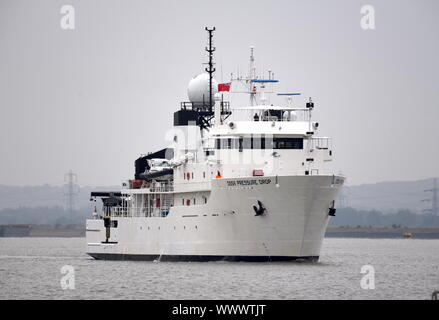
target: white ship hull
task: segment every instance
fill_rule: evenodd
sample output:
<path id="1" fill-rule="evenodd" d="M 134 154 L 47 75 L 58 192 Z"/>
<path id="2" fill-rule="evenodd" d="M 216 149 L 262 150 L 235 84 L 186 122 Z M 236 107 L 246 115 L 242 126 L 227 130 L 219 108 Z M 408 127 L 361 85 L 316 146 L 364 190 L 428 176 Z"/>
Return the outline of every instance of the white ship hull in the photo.
<path id="1" fill-rule="evenodd" d="M 200 261 L 223 260 L 262 261 L 284 261 L 302 259 L 316 261 L 319 257 L 323 239 L 329 219 L 328 212 L 344 181 L 343 177 L 328 175 L 306 176 L 255 177 L 247 178 L 219 179 L 212 180 L 209 200 L 206 204 L 187 206 L 173 206 L 166 217 L 114 217 L 110 219 L 117 222 L 117 227 L 109 228 L 110 234 L 109 238 L 102 219 L 89 219 L 86 225 L 87 253 L 97 259 L 138 260 L 179 260 Z M 266 214 L 255 216 L 254 206 L 259 199 L 266 208 Z"/>

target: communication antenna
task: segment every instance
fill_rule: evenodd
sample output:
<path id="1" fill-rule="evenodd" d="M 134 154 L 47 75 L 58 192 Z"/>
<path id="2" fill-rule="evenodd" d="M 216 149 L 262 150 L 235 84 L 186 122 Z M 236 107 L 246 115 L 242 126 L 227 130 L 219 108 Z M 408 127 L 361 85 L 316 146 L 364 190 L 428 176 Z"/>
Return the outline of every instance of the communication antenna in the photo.
<path id="1" fill-rule="evenodd" d="M 433 188 L 424 190 L 424 192 L 431 192 L 432 194 L 430 199 L 424 199 L 421 201 L 426 202 L 431 202 L 431 209 L 425 209 L 422 211 L 429 212 L 430 212 L 435 215 L 439 215 L 438 200 L 438 190 L 439 190 L 437 186 L 437 178 L 434 178 L 433 181 Z"/>
<path id="2" fill-rule="evenodd" d="M 287 100 L 289 108 L 293 106 L 292 101 L 292 97 L 295 96 L 301 95 L 301 93 L 277 93 L 277 96 L 285 96 Z"/>
<path id="3" fill-rule="evenodd" d="M 242 83 L 248 87 L 247 92 L 241 92 L 244 93 L 248 93 L 250 96 L 250 106 L 258 105 L 256 97 L 259 94 L 261 102 L 264 104 L 267 100 L 264 93 L 274 93 L 272 92 L 266 92 L 265 90 L 267 82 L 271 84 L 280 82 L 274 78 L 274 73 L 270 69 L 268 75 L 268 79 L 261 78 L 256 75 L 255 59 L 254 52 L 255 46 L 250 46 L 250 57 L 249 68 L 247 77 L 243 77 L 239 75 L 239 70 L 236 78 L 234 79 L 232 74 L 231 81 L 237 81 Z M 261 92 L 258 92 L 257 84 L 259 87 Z"/>
<path id="4" fill-rule="evenodd" d="M 77 183 L 77 176 L 72 170 L 68 170 L 70 171 L 64 175 L 64 181 L 66 182 L 64 186 L 64 190 L 65 202 L 66 203 L 65 207 L 71 216 L 73 215 L 73 211 L 76 209 L 76 205 L 75 201 L 77 196 L 79 193 L 79 186 L 75 183 Z"/>
<path id="5" fill-rule="evenodd" d="M 209 73 L 209 111 L 212 111 L 212 105 L 213 107 L 212 98 L 212 86 L 213 74 L 216 69 L 212 66 L 214 65 L 213 60 L 213 53 L 216 49 L 216 48 L 212 46 L 213 42 L 213 31 L 215 31 L 215 27 L 211 28 L 210 30 L 207 26 L 205 29 L 208 33 L 208 47 L 205 48 L 209 55 L 209 58 L 208 67 L 204 69 Z"/>

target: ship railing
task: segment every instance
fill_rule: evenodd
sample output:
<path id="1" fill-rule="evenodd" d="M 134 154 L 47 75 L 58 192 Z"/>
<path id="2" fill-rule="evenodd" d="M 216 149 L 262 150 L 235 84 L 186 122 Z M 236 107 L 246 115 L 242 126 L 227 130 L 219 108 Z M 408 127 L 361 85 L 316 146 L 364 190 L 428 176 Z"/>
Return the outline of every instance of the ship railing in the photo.
<path id="1" fill-rule="evenodd" d="M 125 206 L 116 206 L 112 207 L 109 207 L 104 209 L 102 213 L 102 216 L 119 217 L 124 217 L 129 216 L 129 208 Z"/>
<path id="2" fill-rule="evenodd" d="M 128 218 L 137 217 L 165 217 L 167 216 L 172 205 L 173 204 L 167 204 L 160 207 L 113 207 L 104 213 L 104 211 L 100 219 L 104 216 L 108 216 L 116 218 L 119 217 L 130 217 Z"/>
<path id="3" fill-rule="evenodd" d="M 331 150 L 332 148 L 332 139 L 328 137 L 314 137 L 310 139 L 309 140 L 309 149 L 324 150 Z"/>
<path id="4" fill-rule="evenodd" d="M 170 206 L 162 206 L 160 207 L 131 207 L 130 210 L 131 215 L 128 216 L 132 217 L 165 217 L 169 214 Z"/>
<path id="5" fill-rule="evenodd" d="M 174 191 L 174 187 L 173 182 L 162 183 L 160 182 L 154 182 L 156 183 L 152 183 L 149 188 L 150 190 L 150 192 L 160 193 L 161 192 L 172 192 Z"/>
<path id="6" fill-rule="evenodd" d="M 204 112 L 213 111 L 214 106 L 213 105 L 211 109 L 209 106 L 209 101 L 207 101 L 203 103 L 181 102 L 181 109 L 184 110 L 193 110 L 199 112 Z M 224 114 L 230 114 L 230 102 L 226 101 L 221 101 L 221 113 Z"/>
<path id="7" fill-rule="evenodd" d="M 296 122 L 294 121 L 303 122 L 309 122 L 311 115 L 310 109 L 306 108 L 290 108 L 271 110 L 270 112 L 269 106 L 266 106 L 266 109 L 259 108 L 255 109 L 249 109 L 252 107 L 244 108 L 240 108 L 232 109 L 233 111 L 231 118 L 232 121 L 242 121 L 263 122 Z"/>

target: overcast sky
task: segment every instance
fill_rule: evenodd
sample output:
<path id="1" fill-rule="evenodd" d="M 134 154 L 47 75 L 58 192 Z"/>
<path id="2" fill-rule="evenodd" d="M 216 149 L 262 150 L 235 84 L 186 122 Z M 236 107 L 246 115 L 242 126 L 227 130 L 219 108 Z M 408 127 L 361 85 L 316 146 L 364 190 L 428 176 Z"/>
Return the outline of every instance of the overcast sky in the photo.
<path id="1" fill-rule="evenodd" d="M 332 136 L 334 145 L 334 171 L 346 174 L 350 185 L 391 180 L 410 180 L 439 176 L 438 120 L 439 116 L 439 0 L 359 1 L 355 0 L 251 1 L 232 0 L 210 1 L 62 1 L 0 0 L 0 143 L 1 149 L 0 184 L 13 185 L 62 184 L 64 174 L 70 169 L 77 173 L 81 185 L 115 185 L 133 175 L 134 161 L 140 154 L 165 147 L 164 134 L 172 125 L 174 111 L 178 110 L 180 101 L 187 100 L 186 90 L 189 79 L 202 71 L 206 56 L 204 49 L 206 42 L 205 26 L 216 26 L 215 38 L 217 70 L 216 79 L 227 81 L 231 72 L 248 68 L 249 45 L 254 45 L 258 71 L 271 69 L 280 82 L 277 90 L 303 92 L 302 96 L 296 100 L 296 105 L 303 106 L 306 98 L 312 96 L 316 104 L 315 120 L 319 121 L 322 135 Z M 67 3 L 75 7 L 75 30 L 62 30 L 60 8 Z M 362 30 L 360 8 L 367 3 L 375 7 L 375 30 Z"/>

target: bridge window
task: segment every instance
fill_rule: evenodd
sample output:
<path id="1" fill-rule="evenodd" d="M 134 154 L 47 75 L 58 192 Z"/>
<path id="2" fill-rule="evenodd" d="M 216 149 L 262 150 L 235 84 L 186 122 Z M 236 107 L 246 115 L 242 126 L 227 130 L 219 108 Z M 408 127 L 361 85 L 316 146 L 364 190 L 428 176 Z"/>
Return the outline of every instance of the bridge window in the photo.
<path id="1" fill-rule="evenodd" d="M 260 137 L 254 137 L 253 140 L 253 149 L 265 149 L 266 140 L 264 136 Z"/>
<path id="2" fill-rule="evenodd" d="M 253 149 L 253 138 L 245 137 L 244 139 L 243 137 L 243 141 L 242 143 L 243 149 Z"/>
<path id="3" fill-rule="evenodd" d="M 240 149 L 238 150 L 241 151 L 243 150 L 243 138 L 239 138 L 239 139 L 234 141 L 237 143 L 236 148 L 236 149 Z"/>
<path id="4" fill-rule="evenodd" d="M 230 138 L 228 139 L 216 139 L 216 149 L 231 149 L 232 143 L 232 139 Z"/>
<path id="5" fill-rule="evenodd" d="M 303 138 L 267 138 L 259 136 L 257 137 L 244 137 L 237 139 L 228 138 L 224 139 L 217 139 L 215 144 L 217 149 L 240 149 L 238 150 L 247 149 L 303 149 Z"/>
<path id="6" fill-rule="evenodd" d="M 303 139 L 301 138 L 274 138 L 273 141 L 273 149 L 303 149 Z"/>

